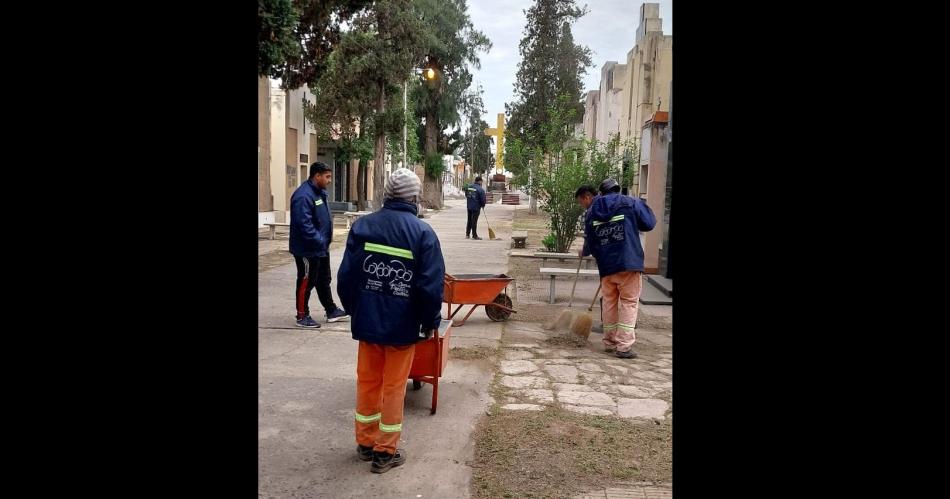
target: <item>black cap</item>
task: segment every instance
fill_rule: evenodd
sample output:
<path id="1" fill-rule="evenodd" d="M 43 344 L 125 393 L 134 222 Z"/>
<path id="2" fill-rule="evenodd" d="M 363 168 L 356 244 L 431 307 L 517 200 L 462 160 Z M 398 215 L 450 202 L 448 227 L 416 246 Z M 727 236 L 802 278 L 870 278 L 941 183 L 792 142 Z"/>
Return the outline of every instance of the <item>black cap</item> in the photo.
<path id="1" fill-rule="evenodd" d="M 601 194 L 607 194 L 613 192 L 620 192 L 621 188 L 619 184 L 612 178 L 608 178 L 601 183 L 599 187 Z"/>

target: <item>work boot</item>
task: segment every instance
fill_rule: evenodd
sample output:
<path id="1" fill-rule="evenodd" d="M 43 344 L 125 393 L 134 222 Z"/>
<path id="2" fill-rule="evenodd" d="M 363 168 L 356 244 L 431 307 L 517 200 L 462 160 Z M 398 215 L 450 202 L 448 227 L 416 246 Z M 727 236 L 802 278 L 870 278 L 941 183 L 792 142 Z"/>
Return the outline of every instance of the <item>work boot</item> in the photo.
<path id="1" fill-rule="evenodd" d="M 403 450 L 397 449 L 394 455 L 386 452 L 374 452 L 373 461 L 371 467 L 371 472 L 376 473 L 384 473 L 390 470 L 391 468 L 399 466 L 405 463 L 406 458 Z"/>
<path id="2" fill-rule="evenodd" d="M 626 359 L 632 359 L 637 357 L 637 355 L 634 351 L 630 350 L 624 352 L 620 351 L 617 351 L 615 355 L 619 358 Z"/>
<path id="3" fill-rule="evenodd" d="M 373 460 L 374 455 L 373 446 L 366 447 L 358 444 L 357 453 L 358 451 L 358 458 L 362 461 L 368 462 Z"/>
<path id="4" fill-rule="evenodd" d="M 472 239 L 475 240 L 481 240 L 483 239 L 477 236 L 473 236 Z"/>
<path id="5" fill-rule="evenodd" d="M 310 316 L 308 315 L 302 318 L 296 320 L 296 324 L 298 327 L 313 328 L 318 328 L 321 326 Z"/>

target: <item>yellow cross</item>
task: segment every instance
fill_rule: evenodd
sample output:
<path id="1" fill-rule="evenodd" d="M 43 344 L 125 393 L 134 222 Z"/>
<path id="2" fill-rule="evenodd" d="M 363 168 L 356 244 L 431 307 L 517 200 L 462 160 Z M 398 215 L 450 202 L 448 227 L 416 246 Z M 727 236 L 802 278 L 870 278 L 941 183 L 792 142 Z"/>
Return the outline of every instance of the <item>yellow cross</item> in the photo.
<path id="1" fill-rule="evenodd" d="M 505 126 L 504 117 L 504 113 L 497 113 L 497 123 L 496 128 L 486 128 L 483 133 L 488 136 L 494 136 L 496 140 L 496 159 L 495 161 L 497 173 L 502 173 L 504 167 L 503 162 L 504 136 Z"/>

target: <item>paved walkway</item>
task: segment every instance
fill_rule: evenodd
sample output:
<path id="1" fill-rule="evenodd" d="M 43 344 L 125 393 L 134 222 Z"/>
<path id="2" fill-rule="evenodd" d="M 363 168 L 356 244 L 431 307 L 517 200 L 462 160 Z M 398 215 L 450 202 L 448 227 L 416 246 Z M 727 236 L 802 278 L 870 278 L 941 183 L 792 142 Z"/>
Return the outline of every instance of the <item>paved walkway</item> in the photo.
<path id="1" fill-rule="evenodd" d="M 637 342 L 633 349 L 640 354 L 635 360 L 621 359 L 602 353 L 601 335 L 591 334 L 587 348 L 571 348 L 545 346 L 544 341 L 552 334 L 531 323 L 508 322 L 503 340 L 504 358 L 500 363 L 499 383 L 507 389 L 502 408 L 509 410 L 543 410 L 546 405 L 558 405 L 575 412 L 597 415 L 615 415 L 626 418 L 648 420 L 664 420 L 672 405 L 672 332 L 639 330 Z"/>
<path id="2" fill-rule="evenodd" d="M 575 496 L 575 499 L 672 499 L 673 496 L 671 487 L 646 486 L 633 486 L 621 488 L 610 488 Z"/>

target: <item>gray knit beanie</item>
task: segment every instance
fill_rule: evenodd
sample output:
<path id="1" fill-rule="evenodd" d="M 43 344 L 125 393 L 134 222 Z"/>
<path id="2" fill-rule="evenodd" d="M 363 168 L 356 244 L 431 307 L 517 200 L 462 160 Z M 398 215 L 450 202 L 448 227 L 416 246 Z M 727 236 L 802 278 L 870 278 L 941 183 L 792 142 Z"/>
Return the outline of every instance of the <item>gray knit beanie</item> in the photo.
<path id="1" fill-rule="evenodd" d="M 385 185 L 385 198 L 400 199 L 410 201 L 419 194 L 421 184 L 417 175 L 412 171 L 406 168 L 400 168 L 392 172 L 388 178 Z"/>

